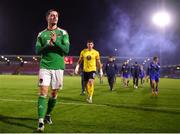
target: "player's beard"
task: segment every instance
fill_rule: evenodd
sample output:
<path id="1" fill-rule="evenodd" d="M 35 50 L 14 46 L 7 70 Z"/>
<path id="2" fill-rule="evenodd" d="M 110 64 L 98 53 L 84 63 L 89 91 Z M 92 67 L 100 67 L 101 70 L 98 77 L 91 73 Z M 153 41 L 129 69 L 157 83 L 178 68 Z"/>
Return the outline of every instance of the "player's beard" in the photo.
<path id="1" fill-rule="evenodd" d="M 57 23 L 51 23 L 51 26 L 53 26 L 57 25 Z"/>
<path id="2" fill-rule="evenodd" d="M 53 20 L 55 19 L 51 20 L 51 26 L 57 25 L 58 20 Z"/>
<path id="3" fill-rule="evenodd" d="M 50 27 L 54 28 L 53 29 L 57 27 L 57 23 L 54 22 L 50 24 Z"/>

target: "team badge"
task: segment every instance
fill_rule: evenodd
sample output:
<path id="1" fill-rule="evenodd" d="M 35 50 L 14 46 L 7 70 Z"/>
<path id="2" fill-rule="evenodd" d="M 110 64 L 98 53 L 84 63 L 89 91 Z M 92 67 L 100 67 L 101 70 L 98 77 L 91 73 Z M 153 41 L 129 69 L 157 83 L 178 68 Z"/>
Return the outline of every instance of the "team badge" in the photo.
<path id="1" fill-rule="evenodd" d="M 57 35 L 57 36 L 61 36 L 61 33 L 60 33 L 58 34 Z"/>
<path id="2" fill-rule="evenodd" d="M 91 60 L 91 56 L 89 55 L 85 58 L 87 58 L 87 60 Z"/>
<path id="3" fill-rule="evenodd" d="M 43 79 L 39 79 L 39 82 L 42 83 L 43 81 Z"/>

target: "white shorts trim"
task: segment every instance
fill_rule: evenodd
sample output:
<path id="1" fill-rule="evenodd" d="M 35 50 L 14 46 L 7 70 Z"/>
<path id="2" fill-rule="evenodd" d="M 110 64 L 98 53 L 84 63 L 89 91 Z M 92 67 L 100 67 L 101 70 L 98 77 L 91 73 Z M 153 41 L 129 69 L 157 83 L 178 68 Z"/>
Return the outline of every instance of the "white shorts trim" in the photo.
<path id="1" fill-rule="evenodd" d="M 63 78 L 64 70 L 58 69 L 60 70 L 52 70 L 44 69 L 40 69 L 39 72 L 39 86 L 51 86 L 52 89 L 57 89 L 61 88 L 62 90 L 63 84 Z"/>

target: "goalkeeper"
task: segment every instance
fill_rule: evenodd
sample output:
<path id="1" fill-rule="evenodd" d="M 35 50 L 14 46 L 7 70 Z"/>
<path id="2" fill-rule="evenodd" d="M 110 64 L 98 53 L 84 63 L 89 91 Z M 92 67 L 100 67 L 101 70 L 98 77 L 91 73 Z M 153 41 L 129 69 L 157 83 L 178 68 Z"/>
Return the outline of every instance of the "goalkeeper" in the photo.
<path id="1" fill-rule="evenodd" d="M 87 94 L 87 99 L 86 99 L 88 103 L 92 103 L 92 99 L 94 91 L 94 81 L 96 73 L 96 66 L 98 66 L 100 70 L 100 74 L 101 78 L 103 74 L 102 68 L 102 64 L 101 64 L 99 52 L 97 50 L 93 49 L 94 45 L 93 41 L 92 40 L 88 40 L 87 43 L 87 48 L 82 50 L 80 54 L 80 56 L 75 69 L 75 71 L 76 75 L 79 71 L 79 67 L 82 61 L 84 65 L 83 67 L 84 77 L 84 78 Z"/>

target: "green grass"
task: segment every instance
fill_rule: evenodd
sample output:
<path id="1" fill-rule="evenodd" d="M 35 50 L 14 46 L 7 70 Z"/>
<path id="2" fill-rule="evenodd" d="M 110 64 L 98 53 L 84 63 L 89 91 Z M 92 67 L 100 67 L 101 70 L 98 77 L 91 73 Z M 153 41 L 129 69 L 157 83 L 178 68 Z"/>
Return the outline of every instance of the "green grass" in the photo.
<path id="1" fill-rule="evenodd" d="M 80 95 L 81 90 L 80 77 L 65 77 L 64 82 L 64 89 L 59 92 L 58 102 L 52 114 L 53 121 L 53 125 L 45 125 L 45 132 L 72 133 L 78 133 L 85 132 L 83 133 L 96 132 L 105 133 L 118 132 L 122 133 L 127 132 L 155 132 L 159 133 L 170 132 L 180 132 L 180 79 L 161 79 L 160 84 L 160 93 L 158 97 L 152 97 L 149 84 L 146 84 L 144 88 L 133 89 L 131 84 L 130 88 L 122 88 L 120 82 L 120 78 L 117 78 L 115 90 L 116 91 L 110 92 L 108 86 L 107 81 L 104 77 L 104 84 L 99 84 L 97 77 L 96 80 L 95 91 L 93 100 L 93 104 L 87 104 L 85 101 L 85 96 Z M 38 98 L 37 76 L 28 76 L 0 75 L 0 133 L 31 133 L 37 128 L 37 96 Z"/>

